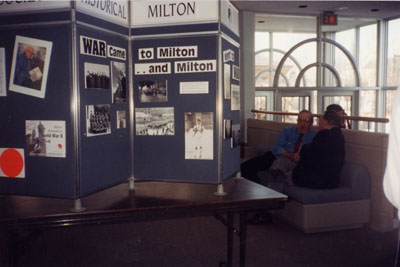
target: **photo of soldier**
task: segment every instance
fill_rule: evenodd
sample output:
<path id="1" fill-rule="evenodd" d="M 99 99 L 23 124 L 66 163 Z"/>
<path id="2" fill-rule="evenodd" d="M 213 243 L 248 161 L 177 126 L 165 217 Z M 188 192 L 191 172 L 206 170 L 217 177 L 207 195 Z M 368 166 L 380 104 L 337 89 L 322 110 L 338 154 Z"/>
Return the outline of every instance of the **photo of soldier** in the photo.
<path id="1" fill-rule="evenodd" d="M 87 105 L 86 108 L 87 133 L 87 136 L 94 136 L 98 135 L 109 134 L 111 133 L 110 106 L 109 104 L 105 104 L 103 105 Z"/>
<path id="2" fill-rule="evenodd" d="M 126 64 L 122 62 L 118 62 L 112 61 L 111 64 L 111 70 L 112 74 L 111 76 L 112 92 L 111 90 L 112 98 L 112 103 L 124 103 L 126 102 L 127 94 L 126 71 Z"/>

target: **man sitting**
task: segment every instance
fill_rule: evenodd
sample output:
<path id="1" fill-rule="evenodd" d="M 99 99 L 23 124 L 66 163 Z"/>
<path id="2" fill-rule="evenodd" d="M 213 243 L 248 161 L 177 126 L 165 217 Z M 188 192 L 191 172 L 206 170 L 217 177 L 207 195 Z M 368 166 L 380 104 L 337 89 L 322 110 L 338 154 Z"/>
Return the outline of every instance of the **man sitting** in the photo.
<path id="1" fill-rule="evenodd" d="M 310 143 L 302 147 L 300 154 L 300 158 L 293 170 L 292 175 L 292 181 L 295 185 L 312 188 L 334 188 L 338 186 L 339 182 L 339 176 L 344 163 L 345 151 L 345 140 L 340 128 L 341 122 L 341 117 L 334 111 L 328 109 L 320 119 L 320 130 Z"/>
<path id="2" fill-rule="evenodd" d="M 282 130 L 278 136 L 273 147 L 272 151 L 269 151 L 262 156 L 257 157 L 244 162 L 241 166 L 241 176 L 258 183 L 262 183 L 257 174 L 260 171 L 269 169 L 275 160 L 279 157 L 284 157 L 292 161 L 296 161 L 299 156 L 300 147 L 305 144 L 310 143 L 315 135 L 315 132 L 310 130 L 313 122 L 313 116 L 311 112 L 303 109 L 298 115 L 297 126 L 288 127 Z"/>
<path id="3" fill-rule="evenodd" d="M 351 124 L 349 120 L 348 119 L 346 120 L 343 119 L 343 116 L 347 116 L 346 112 L 345 111 L 340 105 L 336 104 L 332 104 L 328 106 L 327 106 L 326 110 L 332 110 L 338 113 L 338 114 L 341 118 L 341 122 L 340 127 L 343 128 L 351 129 Z"/>

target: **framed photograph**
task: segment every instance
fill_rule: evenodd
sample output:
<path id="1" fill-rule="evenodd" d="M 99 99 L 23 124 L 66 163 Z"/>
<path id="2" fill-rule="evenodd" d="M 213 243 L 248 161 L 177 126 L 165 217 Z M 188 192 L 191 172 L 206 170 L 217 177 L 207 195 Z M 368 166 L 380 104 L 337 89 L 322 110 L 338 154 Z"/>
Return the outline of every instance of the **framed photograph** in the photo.
<path id="1" fill-rule="evenodd" d="M 44 98 L 45 94 L 52 47 L 52 42 L 26 37 L 16 35 L 11 70 L 9 90 L 12 91 L 40 98 Z"/>
<path id="2" fill-rule="evenodd" d="M 206 160 L 213 160 L 213 133 L 214 129 L 213 114 L 212 112 L 188 112 L 184 114 L 185 124 L 185 159 Z"/>
<path id="3" fill-rule="evenodd" d="M 109 90 L 110 88 L 110 81 L 109 66 L 107 65 L 90 63 L 86 62 L 84 63 L 85 81 L 85 88 L 90 89 L 104 89 Z"/>
<path id="4" fill-rule="evenodd" d="M 29 156 L 55 157 L 62 158 L 66 158 L 66 140 L 65 121 L 28 120 L 25 122 L 26 142 L 26 155 Z"/>
<path id="5" fill-rule="evenodd" d="M 126 122 L 126 111 L 122 110 L 117 110 L 117 119 L 116 117 L 117 121 L 117 129 L 121 129 L 126 128 L 127 123 Z"/>
<path id="6" fill-rule="evenodd" d="M 224 139 L 230 139 L 232 136 L 232 120 L 224 120 Z"/>
<path id="7" fill-rule="evenodd" d="M 4 96 L 8 95 L 6 93 L 6 65 L 5 52 L 5 48 L 0 48 L 0 96 Z"/>
<path id="8" fill-rule="evenodd" d="M 168 91 L 167 84 L 167 80 L 147 80 L 143 81 L 139 81 L 138 92 L 139 101 L 142 102 L 167 102 L 167 89 Z"/>
<path id="9" fill-rule="evenodd" d="M 111 127 L 110 104 L 101 104 L 99 105 L 86 105 L 86 135 L 89 137 L 108 134 L 111 134 Z"/>
<path id="10" fill-rule="evenodd" d="M 174 107 L 155 107 L 153 108 L 135 108 L 135 115 L 136 135 L 157 136 L 175 135 L 174 122 Z"/>
<path id="11" fill-rule="evenodd" d="M 240 89 L 239 85 L 233 84 L 231 86 L 231 110 L 240 110 Z"/>
<path id="12" fill-rule="evenodd" d="M 234 147 L 240 146 L 240 124 L 235 124 L 237 125 L 232 125 L 232 133 L 231 144 L 231 148 L 236 148 Z"/>
<path id="13" fill-rule="evenodd" d="M 230 64 L 224 64 L 224 98 L 226 99 L 230 99 L 231 97 L 231 68 Z"/>
<path id="14" fill-rule="evenodd" d="M 230 49 L 223 51 L 223 58 L 224 62 L 234 61 L 235 55 L 234 56 L 234 51 Z"/>
<path id="15" fill-rule="evenodd" d="M 234 65 L 232 66 L 233 70 L 232 79 L 239 81 L 240 81 L 240 68 L 238 66 Z"/>
<path id="16" fill-rule="evenodd" d="M 111 89 L 112 103 L 126 103 L 127 95 L 126 71 L 126 64 L 123 62 L 110 61 L 111 73 Z"/>

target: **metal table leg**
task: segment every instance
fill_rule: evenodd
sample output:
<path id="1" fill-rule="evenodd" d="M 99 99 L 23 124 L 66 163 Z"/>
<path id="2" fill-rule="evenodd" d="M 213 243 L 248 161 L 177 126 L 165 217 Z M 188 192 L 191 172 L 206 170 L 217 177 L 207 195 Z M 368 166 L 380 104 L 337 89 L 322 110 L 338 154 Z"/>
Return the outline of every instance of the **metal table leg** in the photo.
<path id="1" fill-rule="evenodd" d="M 239 235 L 240 241 L 240 267 L 244 267 L 245 266 L 246 254 L 246 250 L 247 230 L 247 221 L 246 223 L 247 217 L 247 212 L 241 212 L 239 215 L 240 219 L 239 217 L 240 237 Z"/>

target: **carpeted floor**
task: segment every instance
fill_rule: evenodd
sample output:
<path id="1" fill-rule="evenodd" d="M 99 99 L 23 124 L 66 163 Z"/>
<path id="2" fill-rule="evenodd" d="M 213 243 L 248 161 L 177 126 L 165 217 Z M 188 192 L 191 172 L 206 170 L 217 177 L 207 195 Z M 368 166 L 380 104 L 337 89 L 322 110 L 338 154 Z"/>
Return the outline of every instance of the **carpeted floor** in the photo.
<path id="1" fill-rule="evenodd" d="M 194 267 L 223 266 L 220 262 L 226 262 L 226 231 L 225 226 L 213 217 L 201 217 L 175 220 L 166 220 L 115 225 L 105 225 L 52 229 L 34 236 L 26 240 L 25 245 L 20 252 L 18 265 L 23 267 L 36 266 L 44 267 L 73 266 L 143 266 L 147 267 L 152 266 Z M 367 228 L 305 235 L 275 217 L 271 222 L 261 225 L 249 225 L 248 230 L 246 267 L 253 267 L 357 267 L 385 267 L 394 266 L 396 254 L 398 230 L 382 234 Z M 234 251 L 238 252 L 238 238 L 235 238 Z M 234 257 L 234 266 L 239 266 L 239 258 Z"/>

